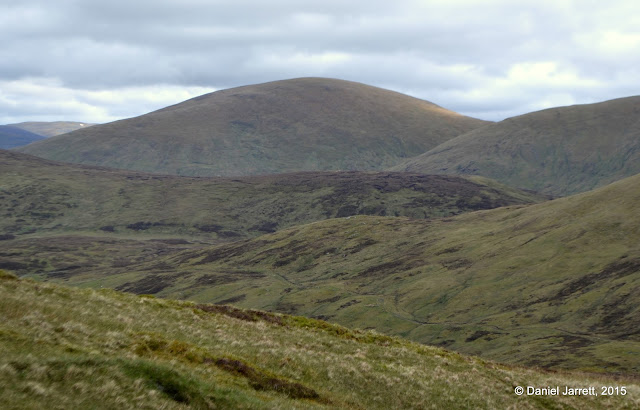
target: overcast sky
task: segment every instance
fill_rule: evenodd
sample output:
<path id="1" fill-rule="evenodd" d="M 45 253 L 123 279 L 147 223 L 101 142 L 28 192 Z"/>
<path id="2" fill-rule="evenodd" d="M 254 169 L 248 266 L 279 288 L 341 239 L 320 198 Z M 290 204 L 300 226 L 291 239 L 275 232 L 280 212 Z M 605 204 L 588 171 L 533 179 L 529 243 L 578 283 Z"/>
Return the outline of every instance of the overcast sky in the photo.
<path id="1" fill-rule="evenodd" d="M 353 80 L 406 93 L 473 117 L 495 120 L 549 107 L 592 102 L 640 94 L 640 1 L 497 0 L 479 1 L 462 0 L 388 1 L 332 0 L 312 1 L 290 0 L 107 0 L 0 0 L 0 123 L 65 120 L 92 122 L 106 122 L 139 115 L 218 89 L 297 77 L 316 76 Z"/>

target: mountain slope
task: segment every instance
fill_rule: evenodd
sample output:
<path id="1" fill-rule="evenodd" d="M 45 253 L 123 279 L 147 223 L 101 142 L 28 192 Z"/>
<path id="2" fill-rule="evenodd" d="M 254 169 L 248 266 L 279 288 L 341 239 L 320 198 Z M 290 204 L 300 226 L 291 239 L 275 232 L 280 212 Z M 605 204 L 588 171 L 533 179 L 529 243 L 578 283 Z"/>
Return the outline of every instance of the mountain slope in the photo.
<path id="1" fill-rule="evenodd" d="M 17 127 L 5 125 L 0 125 L 0 149 L 6 149 L 18 147 L 26 145 L 39 140 L 42 140 L 44 137 Z"/>
<path id="2" fill-rule="evenodd" d="M 139 264 L 131 263 L 116 274 L 113 270 L 68 272 L 63 280 L 81 286 L 106 286 L 134 292 L 243 306 L 325 318 L 346 325 L 373 329 L 427 343 L 444 345 L 457 350 L 497 360 L 546 367 L 636 373 L 640 370 L 640 240 L 640 223 L 636 217 L 640 191 L 640 176 L 634 176 L 595 191 L 534 205 L 503 208 L 426 221 L 368 216 L 334 219 L 284 230 L 277 233 L 215 247 L 184 251 Z M 57 280 L 54 273 L 48 279 Z"/>
<path id="3" fill-rule="evenodd" d="M 23 129 L 45 137 L 50 137 L 66 133 L 90 126 L 95 124 L 69 121 L 53 121 L 51 122 L 26 122 L 11 124 L 8 125 Z"/>
<path id="4" fill-rule="evenodd" d="M 106 290 L 99 291 L 72 289 L 17 279 L 0 270 L 0 350 L 0 406 L 5 409 L 32 408 L 109 408 L 128 409 L 151 408 L 179 409 L 240 408 L 341 408 L 346 409 L 433 408 L 636 408 L 640 402 L 640 387 L 634 380 L 566 373 L 552 373 L 501 365 L 369 332 L 355 331 L 321 321 L 225 307 L 132 296 Z M 516 386 L 594 388 L 601 394 L 603 386 L 618 386 L 619 396 L 538 396 L 513 394 Z"/>
<path id="5" fill-rule="evenodd" d="M 137 232 L 198 236 L 226 240 L 272 232 L 281 228 L 329 218 L 362 214 L 407 216 L 421 218 L 450 215 L 473 210 L 542 201 L 543 197 L 510 188 L 487 179 L 390 173 L 334 172 L 315 172 L 255 177 L 229 178 L 198 178 L 156 175 L 55 162 L 11 151 L 0 151 L 0 232 L 11 235 L 39 232 L 101 231 L 130 234 Z"/>
<path id="6" fill-rule="evenodd" d="M 138 117 L 83 129 L 19 149 L 24 152 L 54 160 L 152 172 L 192 176 L 231 176 L 321 170 L 379 170 L 399 163 L 402 159 L 420 154 L 453 137 L 488 123 L 463 116 L 428 102 L 387 90 L 347 81 L 317 78 L 302 78 L 234 88 L 211 93 Z"/>
<path id="7" fill-rule="evenodd" d="M 429 174 L 464 174 L 481 175 L 498 180 L 512 186 L 534 190 L 554 195 L 565 195 L 587 191 L 640 172 L 640 95 L 594 104 L 555 108 L 511 118 L 465 134 L 446 142 L 431 150 L 392 168 L 397 171 L 423 172 Z"/>

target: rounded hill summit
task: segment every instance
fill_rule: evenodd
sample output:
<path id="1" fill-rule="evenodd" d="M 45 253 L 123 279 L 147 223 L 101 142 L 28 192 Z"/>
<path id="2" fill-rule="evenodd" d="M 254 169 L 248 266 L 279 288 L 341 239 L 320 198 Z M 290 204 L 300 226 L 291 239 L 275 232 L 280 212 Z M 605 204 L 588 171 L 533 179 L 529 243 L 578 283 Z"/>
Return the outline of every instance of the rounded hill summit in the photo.
<path id="1" fill-rule="evenodd" d="M 458 114 L 426 101 L 395 92 L 350 81 L 320 78 L 300 78 L 227 89 L 207 94 L 137 117 L 82 129 L 23 147 L 20 151 L 54 160 L 144 171 L 193 176 L 232 176 L 307 171 L 336 170 L 379 170 L 398 164 L 404 159 L 418 155 L 456 136 L 488 123 Z"/>

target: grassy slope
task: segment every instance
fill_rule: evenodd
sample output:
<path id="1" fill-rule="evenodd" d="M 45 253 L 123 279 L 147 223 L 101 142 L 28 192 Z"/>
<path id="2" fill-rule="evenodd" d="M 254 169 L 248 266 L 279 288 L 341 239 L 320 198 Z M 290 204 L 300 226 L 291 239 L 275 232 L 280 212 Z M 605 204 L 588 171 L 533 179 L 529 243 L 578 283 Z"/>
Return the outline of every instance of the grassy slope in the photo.
<path id="1" fill-rule="evenodd" d="M 530 189 L 555 195 L 565 195 L 587 191 L 640 172 L 640 97 L 630 97 L 600 103 L 549 109 L 512 118 L 475 130 L 444 143 L 439 146 L 392 169 L 399 171 L 422 172 L 429 174 L 442 173 L 483 175 L 500 181 L 512 186 Z"/>
<path id="2" fill-rule="evenodd" d="M 434 104 L 394 92 L 353 82 L 319 78 L 303 78 L 234 88 L 204 95 L 139 117 L 90 127 L 19 149 L 24 152 L 55 160 L 136 170 L 192 176 L 243 175 L 324 170 L 379 170 L 396 164 L 406 158 L 420 154 L 451 138 L 488 123 L 446 110 Z"/>
<path id="3" fill-rule="evenodd" d="M 563 408 L 567 409 L 636 408 L 640 405 L 640 387 L 636 381 L 573 373 L 551 373 L 500 365 L 446 351 L 368 332 L 354 331 L 319 321 L 298 317 L 283 316 L 122 294 L 109 290 L 91 290 L 73 289 L 16 279 L 0 270 L 0 350 L 0 406 L 4 409 L 68 408 L 169 409 L 202 408 L 348 408 L 352 409 L 427 408 Z M 512 392 L 517 385 L 576 387 L 625 386 L 625 396 L 559 396 L 553 397 L 517 396 Z"/>
<path id="4" fill-rule="evenodd" d="M 95 124 L 67 121 L 54 121 L 52 122 L 25 122 L 12 124 L 8 124 L 14 127 L 20 128 L 45 137 L 49 137 L 59 135 L 70 132 L 93 125 Z"/>
<path id="5" fill-rule="evenodd" d="M 243 306 L 325 318 L 343 324 L 377 330 L 502 361 L 561 368 L 637 373 L 640 369 L 640 307 L 638 290 L 640 283 L 640 225 L 635 215 L 640 197 L 640 175 L 626 179 L 596 191 L 529 206 L 509 207 L 429 221 L 363 216 L 322 221 L 247 240 L 205 249 L 184 251 L 141 264 L 132 263 L 116 274 L 110 269 L 69 273 L 64 279 L 77 285 L 114 287 L 128 291 L 211 302 L 227 302 Z"/>
<path id="6" fill-rule="evenodd" d="M 14 235 L 38 232 L 66 233 L 79 231 L 94 232 L 100 229 L 122 234 L 141 232 L 159 235 L 186 235 L 219 240 L 257 235 L 290 226 L 338 216 L 362 214 L 410 216 L 416 218 L 442 216 L 505 205 L 540 201 L 542 197 L 509 188 L 485 179 L 468 179 L 446 176 L 407 175 L 395 173 L 303 173 L 260 177 L 228 178 L 193 178 L 155 175 L 59 163 L 9 151 L 0 151 L 0 232 Z"/>

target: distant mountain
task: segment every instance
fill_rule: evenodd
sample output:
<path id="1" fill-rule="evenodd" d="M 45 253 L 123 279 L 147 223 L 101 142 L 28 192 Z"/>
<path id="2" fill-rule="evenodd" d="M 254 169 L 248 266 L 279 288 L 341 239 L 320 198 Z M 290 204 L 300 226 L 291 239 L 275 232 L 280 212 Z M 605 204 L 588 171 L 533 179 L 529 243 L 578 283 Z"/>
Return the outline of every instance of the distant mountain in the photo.
<path id="1" fill-rule="evenodd" d="M 95 124 L 88 123 L 65 121 L 55 121 L 53 122 L 25 122 L 13 124 L 8 124 L 11 126 L 23 129 L 45 137 L 50 137 L 66 133 L 94 125 Z"/>
<path id="2" fill-rule="evenodd" d="M 590 190 L 640 172 L 640 95 L 593 104 L 549 109 L 512 118 L 458 136 L 419 156 L 408 160 L 390 169 L 398 171 L 420 172 L 430 174 L 457 174 L 480 175 L 495 179 L 512 186 L 534 190 L 555 195 L 565 195 Z"/>
<path id="3" fill-rule="evenodd" d="M 138 117 L 79 130 L 22 148 L 22 152 L 61 161 L 151 172 L 191 176 L 234 176 L 304 171 L 344 170 L 378 170 L 395 165 L 406 158 L 418 155 L 456 136 L 489 123 L 460 115 L 429 102 L 398 93 L 354 82 L 320 78 L 301 78 L 228 89 L 208 94 Z"/>
<path id="4" fill-rule="evenodd" d="M 445 216 L 481 209 L 543 201 L 543 197 L 513 189 L 485 178 L 465 178 L 454 176 L 430 176 L 383 172 L 313 172 L 234 178 L 201 178 L 160 175 L 55 162 L 17 152 L 0 150 L 0 232 L 11 235 L 32 232 L 68 232 L 78 231 L 171 234 L 186 234 L 223 240 L 249 237 L 295 225 L 331 218 L 362 214 L 407 216 L 418 218 Z"/>
<path id="5" fill-rule="evenodd" d="M 321 318 L 357 328 L 367 328 L 500 361 L 537 366 L 639 374 L 640 368 L 640 223 L 636 213 L 640 197 L 640 174 L 593 191 L 532 205 L 506 207 L 438 219 L 422 220 L 373 216 L 331 219 L 288 229 L 247 240 L 160 255 L 138 263 L 131 258 L 119 266 L 90 270 L 62 258 L 77 251 L 51 248 L 52 256 L 48 260 L 27 242 L 20 260 L 59 266 L 54 271 L 37 275 L 40 279 L 62 280 L 84 286 L 107 286 L 126 291 L 205 302 L 232 303 L 239 306 Z M 18 255 L 16 250 L 5 249 L 2 253 Z M 75 266 L 75 270 L 61 270 L 66 266 Z"/>
<path id="6" fill-rule="evenodd" d="M 44 137 L 22 129 L 12 126 L 4 125 L 0 125 L 0 149 L 8 149 L 23 146 L 39 140 L 45 139 Z"/>

